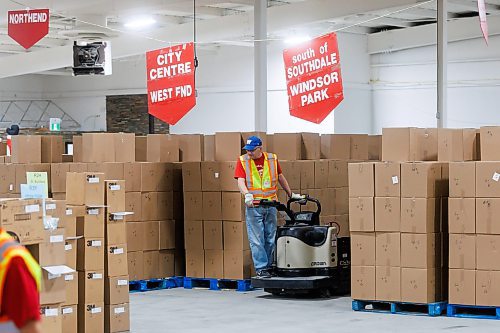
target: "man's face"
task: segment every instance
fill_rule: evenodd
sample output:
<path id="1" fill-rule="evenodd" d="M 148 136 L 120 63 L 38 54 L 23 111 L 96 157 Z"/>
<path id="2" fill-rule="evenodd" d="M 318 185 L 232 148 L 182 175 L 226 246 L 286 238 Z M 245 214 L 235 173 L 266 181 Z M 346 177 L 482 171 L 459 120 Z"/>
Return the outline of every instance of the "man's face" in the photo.
<path id="1" fill-rule="evenodd" d="M 257 148 L 251 151 L 249 150 L 247 150 L 247 154 L 250 158 L 256 160 L 254 159 L 259 159 L 262 155 L 262 148 L 260 147 Z"/>

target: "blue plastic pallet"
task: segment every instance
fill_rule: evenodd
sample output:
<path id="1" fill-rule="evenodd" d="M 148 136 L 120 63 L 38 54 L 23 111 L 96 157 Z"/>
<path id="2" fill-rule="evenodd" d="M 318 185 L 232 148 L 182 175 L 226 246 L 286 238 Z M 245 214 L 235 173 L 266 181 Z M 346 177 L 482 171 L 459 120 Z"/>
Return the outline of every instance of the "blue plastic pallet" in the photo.
<path id="1" fill-rule="evenodd" d="M 207 278 L 197 278 L 185 277 L 184 280 L 184 285 L 183 283 L 185 289 L 202 288 L 207 288 L 211 290 L 236 289 L 236 291 L 243 292 L 249 291 L 253 290 L 250 279 L 242 280 L 221 279 Z"/>
<path id="2" fill-rule="evenodd" d="M 353 300 L 352 305 L 352 310 L 357 311 L 371 312 L 410 315 L 440 316 L 446 309 L 447 302 L 425 303 L 392 302 L 378 301 L 371 301 Z M 372 309 L 367 309 L 365 308 L 371 304 Z"/>
<path id="3" fill-rule="evenodd" d="M 448 304 L 447 309 L 447 316 L 450 317 L 471 318 L 474 319 L 489 319 L 500 320 L 500 307 L 484 306 L 466 305 Z"/>
<path id="4" fill-rule="evenodd" d="M 182 287 L 184 281 L 183 277 L 174 277 L 170 278 L 158 279 L 143 280 L 129 281 L 129 292 L 141 292 L 154 290 L 167 289 Z"/>

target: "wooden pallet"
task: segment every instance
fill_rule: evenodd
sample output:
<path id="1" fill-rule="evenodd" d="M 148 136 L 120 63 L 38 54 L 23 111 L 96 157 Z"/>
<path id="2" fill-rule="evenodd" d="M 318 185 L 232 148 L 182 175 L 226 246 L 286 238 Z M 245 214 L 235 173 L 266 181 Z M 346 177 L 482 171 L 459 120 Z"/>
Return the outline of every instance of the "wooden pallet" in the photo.
<path id="1" fill-rule="evenodd" d="M 129 292 L 142 292 L 154 290 L 168 289 L 175 288 L 183 286 L 183 277 L 174 277 L 170 278 L 156 279 L 143 280 L 129 281 Z"/>
<path id="2" fill-rule="evenodd" d="M 240 292 L 244 292 L 253 290 L 251 283 L 249 279 L 241 280 L 222 279 L 208 278 L 199 278 L 185 277 L 184 280 L 183 285 L 185 289 L 201 288 L 205 288 L 211 290 L 217 290 L 232 289 Z"/>
<path id="3" fill-rule="evenodd" d="M 423 303 L 395 302 L 375 301 L 353 300 L 352 305 L 352 309 L 356 311 L 386 313 L 395 314 L 414 315 L 440 316 L 446 309 L 447 302 Z"/>
<path id="4" fill-rule="evenodd" d="M 477 319 L 489 319 L 500 320 L 500 307 L 486 306 L 465 305 L 449 304 L 447 306 L 447 316 L 450 317 L 470 318 Z"/>

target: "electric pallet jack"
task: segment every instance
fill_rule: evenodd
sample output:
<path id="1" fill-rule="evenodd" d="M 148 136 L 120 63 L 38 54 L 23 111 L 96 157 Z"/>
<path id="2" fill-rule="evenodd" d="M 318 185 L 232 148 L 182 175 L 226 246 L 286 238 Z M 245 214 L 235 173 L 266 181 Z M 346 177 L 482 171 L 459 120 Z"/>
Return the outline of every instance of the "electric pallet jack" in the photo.
<path id="1" fill-rule="evenodd" d="M 312 197 L 306 196 L 300 199 L 289 199 L 286 205 L 278 201 L 262 200 L 256 202 L 255 206 L 262 206 L 275 207 L 285 220 L 285 225 L 277 227 L 276 240 L 276 264 L 270 272 L 272 277 L 268 278 L 252 277 L 251 282 L 253 287 L 260 288 L 274 295 L 314 295 L 326 297 L 333 295 L 344 295 L 350 293 L 350 238 L 338 238 L 339 225 L 333 222 L 325 226 L 320 225 L 321 203 Z M 291 208 L 292 204 L 299 204 L 301 209 L 309 202 L 313 202 L 316 206 L 316 211 L 302 211 L 294 212 Z"/>

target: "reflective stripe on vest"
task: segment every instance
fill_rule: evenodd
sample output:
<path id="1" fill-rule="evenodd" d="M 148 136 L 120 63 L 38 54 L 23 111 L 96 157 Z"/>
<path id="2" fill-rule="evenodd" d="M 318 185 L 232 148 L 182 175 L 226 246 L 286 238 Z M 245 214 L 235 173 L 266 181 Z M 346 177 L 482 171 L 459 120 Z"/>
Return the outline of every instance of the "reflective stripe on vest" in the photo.
<path id="1" fill-rule="evenodd" d="M 21 332 L 19 330 L 13 322 L 9 320 L 10 321 L 0 322 L 0 333 L 17 333 Z"/>
<path id="2" fill-rule="evenodd" d="M 274 154 L 271 154 L 263 152 L 264 156 L 264 163 L 262 173 L 262 177 L 258 171 L 254 161 L 247 155 L 243 155 L 239 157 L 246 174 L 246 183 L 249 193 L 253 194 L 255 199 L 277 199 L 277 186 L 278 182 L 277 165 L 277 160 Z"/>

